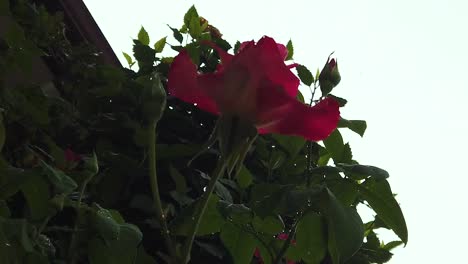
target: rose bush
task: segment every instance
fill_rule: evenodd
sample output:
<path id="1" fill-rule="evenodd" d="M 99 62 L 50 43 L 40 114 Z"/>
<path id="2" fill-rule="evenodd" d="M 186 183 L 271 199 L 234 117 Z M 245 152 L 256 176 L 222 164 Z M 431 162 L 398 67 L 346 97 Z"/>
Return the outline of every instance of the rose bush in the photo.
<path id="1" fill-rule="evenodd" d="M 66 39 L 70 34 L 62 15 L 28 0 L 0 0 L 0 12 L 7 17 L 6 34 L 0 34 L 0 257 L 2 263 L 46 264 L 51 263 L 147 264 L 164 263 L 277 263 L 364 264 L 389 262 L 393 248 L 409 241 L 404 217 L 387 180 L 389 173 L 377 167 L 359 164 L 339 131 L 347 129 L 364 136 L 366 121 L 344 119 L 346 100 L 337 96 L 335 88 L 341 79 L 336 59 L 328 58 L 323 68 L 314 75 L 303 65 L 292 61 L 294 50 L 291 40 L 284 46 L 267 37 L 230 46 L 217 28 L 199 16 L 194 6 L 188 10 L 179 29 L 170 27 L 174 38 L 164 37 L 152 42 L 143 26 L 134 41 L 133 56 L 124 53 L 129 68 L 106 66 L 96 50 L 78 38 Z M 43 60 L 54 76 L 46 84 L 29 76 L 37 60 Z M 376 216 L 364 224 L 356 208 L 362 203 L 374 210 Z M 378 237 L 378 229 L 391 229 L 398 238 L 386 243 Z M 310 86 L 312 100 L 306 103 L 297 88 L 301 85 Z M 167 47 L 176 52 L 174 59 Z"/>

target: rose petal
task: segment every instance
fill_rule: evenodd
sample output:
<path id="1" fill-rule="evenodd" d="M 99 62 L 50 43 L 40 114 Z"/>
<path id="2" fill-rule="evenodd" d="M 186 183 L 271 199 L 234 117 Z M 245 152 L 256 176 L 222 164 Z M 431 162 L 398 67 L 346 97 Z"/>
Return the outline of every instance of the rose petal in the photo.
<path id="1" fill-rule="evenodd" d="M 284 54 L 281 54 L 278 48 L 278 44 L 271 38 L 264 36 L 258 43 L 255 48 L 258 53 L 257 58 L 257 69 L 265 71 L 267 77 L 270 81 L 276 85 L 281 86 L 285 91 L 288 96 L 296 98 L 300 81 L 291 71 L 284 63 Z"/>
<path id="2" fill-rule="evenodd" d="M 285 60 L 288 54 L 288 50 L 286 46 L 282 44 L 278 43 L 277 44 L 277 48 L 280 54 L 283 59 L 283 61 Z"/>
<path id="3" fill-rule="evenodd" d="M 78 154 L 71 150 L 72 149 L 67 148 L 66 150 L 65 148 L 64 154 L 65 160 L 71 162 L 76 162 L 82 160 L 82 156 Z"/>
<path id="4" fill-rule="evenodd" d="M 284 233 L 280 233 L 277 237 L 277 239 L 282 240 L 287 240 L 288 238 L 288 234 Z"/>
<path id="5" fill-rule="evenodd" d="M 239 53 L 246 48 L 251 46 L 255 45 L 255 41 L 251 40 L 253 41 L 246 41 L 241 43 L 237 51 L 237 53 Z"/>
<path id="6" fill-rule="evenodd" d="M 329 136 L 336 127 L 339 120 L 339 105 L 333 98 L 327 98 L 323 100 L 316 105 L 311 107 L 300 102 L 295 98 L 288 97 L 278 88 L 269 84 L 263 84 L 259 90 L 257 101 L 257 127 L 260 133 L 275 133 L 300 136 L 313 141 L 319 141 L 324 139 Z"/>
<path id="7" fill-rule="evenodd" d="M 204 75 L 198 76 L 196 66 L 192 61 L 187 51 L 183 50 L 175 57 L 171 65 L 168 76 L 168 90 L 170 94 L 188 103 L 197 104 L 197 107 L 211 113 L 218 114 L 219 112 L 215 102 L 207 95 L 206 90 L 216 86 L 214 75 Z"/>

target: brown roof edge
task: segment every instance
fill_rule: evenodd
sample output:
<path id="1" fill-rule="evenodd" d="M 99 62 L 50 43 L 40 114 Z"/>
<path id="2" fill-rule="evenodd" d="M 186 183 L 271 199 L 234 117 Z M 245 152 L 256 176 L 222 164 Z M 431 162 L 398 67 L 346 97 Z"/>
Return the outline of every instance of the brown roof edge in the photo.
<path id="1" fill-rule="evenodd" d="M 62 6 L 66 16 L 71 20 L 75 27 L 79 32 L 83 39 L 94 45 L 102 53 L 101 55 L 105 63 L 120 67 L 122 66 L 116 55 L 97 24 L 86 6 L 82 0 L 59 0 Z"/>

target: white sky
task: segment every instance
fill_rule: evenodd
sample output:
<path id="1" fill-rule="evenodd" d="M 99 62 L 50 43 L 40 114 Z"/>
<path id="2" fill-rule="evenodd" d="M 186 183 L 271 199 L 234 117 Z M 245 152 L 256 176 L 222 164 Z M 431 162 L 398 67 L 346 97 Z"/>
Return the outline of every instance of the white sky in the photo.
<path id="1" fill-rule="evenodd" d="M 461 0 L 420 0 L 406 1 L 402 0 L 284 1 L 239 0 L 235 1 L 193 0 L 131 0 L 84 0 L 116 53 L 123 62 L 122 51 L 131 53 L 132 37 L 136 37 L 141 24 L 149 31 L 152 43 L 171 33 L 166 26 L 180 27 L 186 10 L 194 3 L 199 13 L 220 29 L 226 39 L 232 44 L 237 40 L 257 40 L 263 35 L 268 35 L 283 43 L 292 38 L 295 49 L 295 60 L 315 72 L 317 67 L 321 68 L 330 52 L 334 51 L 338 59 L 342 80 L 333 93 L 348 100 L 348 104 L 342 111 L 342 116 L 348 119 L 365 119 L 369 124 L 364 138 L 346 133 L 345 140 L 350 140 L 355 158 L 361 163 L 382 167 L 390 172 L 390 182 L 405 214 L 409 230 L 409 245 L 396 251 L 391 264 L 424 263 L 466 263 L 466 247 L 468 215 L 465 201 L 468 181 L 468 176 L 462 166 L 466 162 L 468 145 L 465 138 L 468 125 L 464 111 L 468 96 L 467 68 L 464 63 L 468 60 L 468 2 Z"/>

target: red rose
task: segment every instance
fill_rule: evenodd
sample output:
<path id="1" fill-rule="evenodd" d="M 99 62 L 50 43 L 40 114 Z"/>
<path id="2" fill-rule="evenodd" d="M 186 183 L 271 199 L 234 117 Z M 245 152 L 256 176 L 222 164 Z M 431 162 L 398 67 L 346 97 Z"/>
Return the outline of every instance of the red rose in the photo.
<path id="1" fill-rule="evenodd" d="M 299 80 L 289 69 L 295 65 L 288 66 L 284 64 L 285 52 L 272 38 L 264 37 L 258 43 L 246 42 L 236 55 L 230 55 L 213 44 L 209 44 L 217 51 L 221 58 L 222 63 L 215 73 L 198 74 L 196 66 L 191 60 L 186 50 L 181 51 L 174 59 L 168 75 L 168 89 L 170 94 L 186 102 L 196 104 L 201 109 L 216 114 L 222 113 L 234 115 L 252 122 L 257 128 L 260 133 L 275 133 L 301 136 L 309 140 L 318 141 L 324 139 L 336 128 L 339 118 L 339 105 L 333 98 L 326 98 L 313 107 L 303 104 L 296 99 L 299 84 Z"/>
<path id="2" fill-rule="evenodd" d="M 67 148 L 64 152 L 65 160 L 71 162 L 77 162 L 82 160 L 82 156 L 72 151 L 71 149 Z"/>

